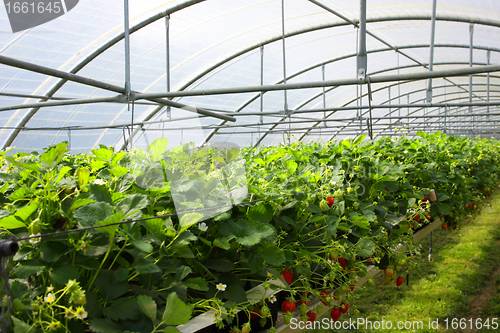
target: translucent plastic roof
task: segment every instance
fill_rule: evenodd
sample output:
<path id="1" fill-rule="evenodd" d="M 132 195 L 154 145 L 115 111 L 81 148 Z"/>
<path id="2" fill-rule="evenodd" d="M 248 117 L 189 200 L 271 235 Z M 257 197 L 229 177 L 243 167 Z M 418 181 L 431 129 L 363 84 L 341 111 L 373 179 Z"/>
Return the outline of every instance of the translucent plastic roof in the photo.
<path id="1" fill-rule="evenodd" d="M 173 1 L 129 0 L 131 89 L 144 93 L 165 93 L 169 78 L 171 92 L 271 85 L 355 78 L 359 39 L 360 1 L 330 0 L 179 0 Z M 115 92 L 57 78 L 27 70 L 0 64 L 0 144 L 24 151 L 36 150 L 69 139 L 72 152 L 87 152 L 100 144 L 142 148 L 157 137 L 168 137 L 172 145 L 189 142 L 226 141 L 242 146 L 283 144 L 292 133 L 294 140 L 326 140 L 367 133 L 368 91 L 366 84 L 275 91 L 172 97 L 176 102 L 221 113 L 235 113 L 236 123 L 203 116 L 178 108 L 168 108 L 155 102 L 141 99 L 129 105 L 125 102 L 94 103 L 6 110 L 9 106 L 42 102 L 41 96 L 50 97 L 49 101 L 64 99 L 86 99 L 117 96 Z M 76 7 L 57 19 L 21 32 L 12 33 L 5 6 L 0 6 L 0 55 L 78 75 L 123 88 L 125 80 L 124 1 L 80 0 Z M 440 130 L 463 135 L 496 136 L 500 97 L 500 75 L 495 73 L 473 75 L 471 95 L 469 76 L 432 79 L 433 105 L 425 106 L 428 80 L 371 83 L 373 130 L 375 135 L 392 135 L 404 124 L 411 133 L 417 130 Z M 367 73 L 371 76 L 428 72 L 430 59 L 432 0 L 368 0 L 366 18 Z M 437 0 L 433 66 L 435 71 L 500 64 L 500 2 L 493 0 Z M 167 76 L 167 47 L 170 71 Z M 470 102 L 476 105 L 470 107 L 459 105 Z"/>

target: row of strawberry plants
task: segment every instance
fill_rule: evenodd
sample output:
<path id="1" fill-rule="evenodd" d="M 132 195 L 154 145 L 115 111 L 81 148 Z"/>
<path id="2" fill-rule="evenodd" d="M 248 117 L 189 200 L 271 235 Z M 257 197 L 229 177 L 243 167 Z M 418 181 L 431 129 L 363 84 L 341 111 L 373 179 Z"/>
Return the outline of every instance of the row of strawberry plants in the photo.
<path id="1" fill-rule="evenodd" d="M 251 318 L 273 331 L 270 307 L 277 297 L 264 297 L 258 305 L 248 301 L 246 291 L 259 284 L 269 289 L 281 288 L 268 281 L 281 279 L 288 293 L 282 305 L 285 313 L 290 313 L 297 303 L 306 321 L 322 310 L 306 311 L 310 297 L 320 297 L 335 317 L 348 309 L 356 311 L 353 288 L 358 278 L 366 275 L 366 263 L 372 263 L 390 273 L 389 284 L 413 268 L 418 249 L 411 242 L 412 231 L 439 214 L 451 226 L 456 226 L 481 200 L 497 186 L 499 169 L 495 166 L 499 142 L 422 134 L 420 138 L 370 141 L 361 137 L 336 143 L 317 143 L 250 149 L 197 149 L 191 144 L 166 151 L 167 139 L 155 140 L 146 151 L 116 152 L 105 145 L 93 150 L 92 154 L 68 155 L 66 142 L 37 153 L 0 154 L 0 191 L 3 208 L 0 212 L 0 226 L 5 237 L 32 238 L 22 242 L 20 250 L 12 259 L 11 290 L 16 332 L 56 331 L 83 332 L 177 332 L 176 328 L 201 312 L 213 310 L 217 327 L 246 332 L 251 328 Z M 42 234 L 100 225 L 105 227 L 46 237 Z M 432 188 L 436 196 L 436 204 L 429 203 Z M 122 221 L 130 223 L 107 226 Z"/>

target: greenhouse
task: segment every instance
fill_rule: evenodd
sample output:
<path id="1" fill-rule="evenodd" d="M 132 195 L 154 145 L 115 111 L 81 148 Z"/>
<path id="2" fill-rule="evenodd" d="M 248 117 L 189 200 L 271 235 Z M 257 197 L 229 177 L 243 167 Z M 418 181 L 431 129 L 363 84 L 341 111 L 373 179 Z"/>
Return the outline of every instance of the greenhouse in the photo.
<path id="1" fill-rule="evenodd" d="M 1 332 L 265 332 L 288 332 L 316 329 L 335 333 L 344 319 L 370 315 L 361 289 L 379 282 L 398 294 L 417 270 L 433 261 L 432 233 L 479 231 L 483 221 L 500 209 L 494 202 L 500 174 L 500 4 L 492 0 L 359 0 L 152 0 L 144 1 L 47 0 L 5 1 L 0 14 L 0 268 L 2 283 Z M 488 313 L 488 328 L 497 329 L 500 309 Z M 447 318 L 470 313 L 448 312 L 438 319 L 440 327 L 449 329 Z M 323 318 L 331 318 L 330 327 L 313 326 Z"/>

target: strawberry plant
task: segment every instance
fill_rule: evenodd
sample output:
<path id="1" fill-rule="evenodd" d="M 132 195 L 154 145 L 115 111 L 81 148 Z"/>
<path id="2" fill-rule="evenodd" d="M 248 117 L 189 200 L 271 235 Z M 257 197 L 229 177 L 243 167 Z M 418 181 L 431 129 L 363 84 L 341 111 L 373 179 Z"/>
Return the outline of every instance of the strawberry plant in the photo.
<path id="1" fill-rule="evenodd" d="M 196 148 L 190 143 L 167 151 L 167 139 L 156 140 L 145 150 L 122 152 L 101 145 L 88 154 L 68 155 L 66 142 L 51 146 L 41 153 L 0 154 L 0 226 L 4 238 L 12 236 L 22 239 L 20 251 L 12 259 L 12 296 L 18 306 L 13 319 L 16 325 L 48 330 L 42 319 L 33 316 L 32 303 L 48 314 L 49 305 L 41 296 L 65 294 L 57 303 L 68 309 L 81 308 L 79 320 L 71 320 L 60 330 L 100 332 L 108 328 L 117 331 L 133 330 L 140 332 L 168 331 L 205 311 L 212 310 L 218 326 L 238 327 L 237 310 L 244 310 L 249 318 L 272 318 L 268 305 L 273 301 L 272 295 L 263 296 L 258 310 L 247 299 L 246 290 L 264 283 L 266 290 L 286 289 L 294 295 L 315 295 L 330 307 L 334 298 L 351 294 L 358 278 L 366 276 L 366 261 L 386 271 L 387 283 L 400 282 L 399 277 L 414 268 L 418 250 L 412 241 L 413 230 L 422 227 L 437 215 L 451 229 L 462 226 L 498 185 L 498 142 L 420 133 L 417 138 L 366 140 L 363 136 L 334 143 L 298 143 L 287 146 L 237 149 L 233 147 Z M 71 298 L 65 289 L 70 280 L 79 284 L 79 293 Z M 59 231 L 70 233 L 47 237 L 43 235 Z M 299 307 L 308 316 L 305 298 Z M 343 310 L 331 311 L 338 319 Z M 63 318 L 54 317 L 53 321 L 63 323 Z M 333 296 L 325 289 L 335 289 Z"/>

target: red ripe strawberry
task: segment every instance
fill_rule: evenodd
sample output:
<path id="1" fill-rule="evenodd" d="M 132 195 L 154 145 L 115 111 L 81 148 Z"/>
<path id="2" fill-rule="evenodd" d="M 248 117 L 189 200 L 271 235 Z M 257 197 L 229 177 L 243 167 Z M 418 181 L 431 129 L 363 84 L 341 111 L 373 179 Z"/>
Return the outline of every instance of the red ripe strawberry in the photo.
<path id="1" fill-rule="evenodd" d="M 307 322 L 314 322 L 316 319 L 316 314 L 314 312 L 308 311 L 306 314 L 308 318 Z"/>
<path id="2" fill-rule="evenodd" d="M 467 209 L 470 209 L 471 207 L 470 203 L 469 205 L 468 203 L 466 206 Z"/>
<path id="3" fill-rule="evenodd" d="M 349 304 L 342 302 L 341 305 L 341 310 L 342 314 L 344 314 L 348 311 L 349 307 Z"/>
<path id="4" fill-rule="evenodd" d="M 443 230 L 447 228 L 447 225 L 445 224 L 443 224 L 442 227 Z"/>
<path id="5" fill-rule="evenodd" d="M 347 260 L 345 258 L 341 257 L 340 258 L 339 256 L 338 261 L 344 270 L 346 269 Z"/>
<path id="6" fill-rule="evenodd" d="M 281 274 L 284 280 L 290 285 L 292 284 L 293 280 L 293 274 L 289 269 L 285 269 Z"/>
<path id="7" fill-rule="evenodd" d="M 368 264 L 372 264 L 373 257 L 369 257 L 368 259 L 367 257 L 367 262 Z"/>
<path id="8" fill-rule="evenodd" d="M 327 197 L 326 200 L 328 204 L 329 208 L 330 206 L 331 208 L 334 203 L 334 198 L 332 197 Z"/>
<path id="9" fill-rule="evenodd" d="M 355 285 L 350 285 L 351 292 L 352 291 L 354 291 L 355 287 Z"/>
<path id="10" fill-rule="evenodd" d="M 457 228 L 457 226 L 453 226 L 453 230 L 456 230 Z"/>
<path id="11" fill-rule="evenodd" d="M 289 312 L 293 312 L 295 309 L 295 302 L 293 302 L 289 300 L 285 300 L 282 304 L 282 312 L 284 313 Z"/>
<path id="12" fill-rule="evenodd" d="M 487 194 L 489 198 L 491 194 L 488 192 Z"/>
<path id="13" fill-rule="evenodd" d="M 403 284 L 404 280 L 404 278 L 402 277 L 398 277 L 396 280 L 396 286 L 398 287 Z"/>
<path id="14" fill-rule="evenodd" d="M 259 314 L 260 311 L 257 309 L 256 309 L 250 312 L 250 320 L 253 320 L 257 318 Z"/>
<path id="15" fill-rule="evenodd" d="M 339 319 L 341 315 L 341 311 L 337 308 L 333 308 L 330 313 L 331 315 L 331 317 L 334 322 L 338 321 L 338 319 Z"/>
<path id="16" fill-rule="evenodd" d="M 416 215 L 414 219 L 418 222 L 420 222 L 420 218 L 419 215 Z"/>
<path id="17" fill-rule="evenodd" d="M 424 196 L 424 199 L 421 201 L 426 202 L 427 202 L 429 198 L 427 197 L 429 196 Z"/>
<path id="18" fill-rule="evenodd" d="M 320 299 L 322 303 L 326 306 L 328 306 L 331 301 L 331 295 L 328 291 L 323 290 L 320 294 Z"/>

